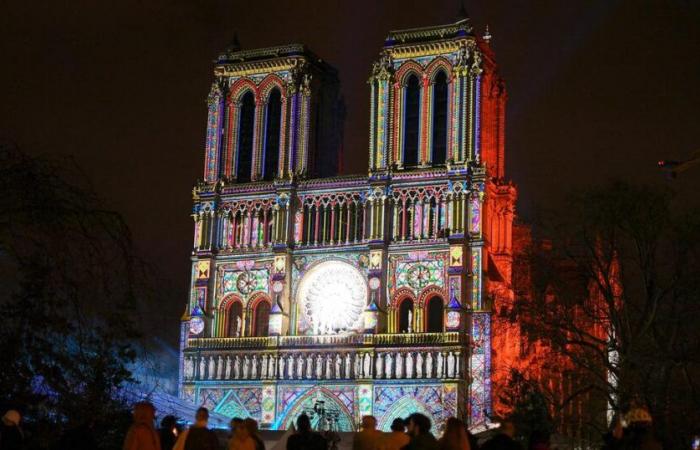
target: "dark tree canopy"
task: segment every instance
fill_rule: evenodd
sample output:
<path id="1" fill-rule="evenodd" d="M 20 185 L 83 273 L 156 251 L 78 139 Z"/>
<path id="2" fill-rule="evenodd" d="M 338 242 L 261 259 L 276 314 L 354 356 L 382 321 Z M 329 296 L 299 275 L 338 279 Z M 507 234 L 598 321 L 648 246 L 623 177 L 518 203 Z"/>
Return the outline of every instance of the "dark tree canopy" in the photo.
<path id="1" fill-rule="evenodd" d="M 50 433 L 56 435 L 61 428 L 89 424 L 98 426 L 115 422 L 114 415 L 125 411 L 117 395 L 119 388 L 132 379 L 128 367 L 135 355 L 133 343 L 136 333 L 133 320 L 137 283 L 141 276 L 132 248 L 129 230 L 119 215 L 106 209 L 85 181 L 86 177 L 70 162 L 31 157 L 11 145 L 0 147 L 0 266 L 3 285 L 0 304 L 3 325 L 0 329 L 0 348 L 4 362 L 0 367 L 1 403 L 5 406 L 18 408 L 27 415 L 30 424 L 53 423 Z M 113 446 L 122 439 L 112 436 Z M 108 443 L 110 436 L 103 434 Z"/>
<path id="2" fill-rule="evenodd" d="M 597 396 L 599 410 L 587 412 L 605 417 L 606 404 L 622 414 L 632 404 L 645 404 L 654 417 L 656 430 L 663 436 L 669 448 L 678 448 L 697 424 L 700 399 L 700 329 L 697 325 L 700 303 L 700 213 L 676 202 L 671 192 L 649 187 L 615 183 L 604 187 L 587 189 L 573 194 L 551 214 L 544 214 L 534 230 L 533 244 L 522 258 L 528 270 L 526 280 L 515 286 L 518 298 L 509 318 L 521 324 L 529 340 L 542 342 L 571 364 L 573 373 L 566 374 L 574 383 L 574 395 Z"/>

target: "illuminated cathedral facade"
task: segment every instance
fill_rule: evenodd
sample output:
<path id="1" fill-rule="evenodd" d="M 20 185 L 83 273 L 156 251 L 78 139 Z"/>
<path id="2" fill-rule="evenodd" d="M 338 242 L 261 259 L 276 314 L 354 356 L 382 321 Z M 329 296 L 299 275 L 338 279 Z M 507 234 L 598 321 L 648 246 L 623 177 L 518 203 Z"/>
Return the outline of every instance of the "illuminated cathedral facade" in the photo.
<path id="1" fill-rule="evenodd" d="M 381 429 L 387 430 L 393 419 L 418 411 L 431 418 L 438 432 L 450 415 L 462 418 L 475 428 L 487 424 L 492 408 L 492 307 L 499 297 L 510 297 L 515 186 L 504 181 L 505 89 L 486 36 L 476 36 L 467 18 L 452 24 L 390 32 L 370 73 L 368 175 L 338 175 L 342 108 L 336 71 L 300 44 L 244 51 L 232 46 L 217 58 L 208 104 L 204 178 L 193 190 L 194 231 L 191 292 L 181 327 L 180 396 L 228 417 L 253 417 L 266 429 L 286 429 L 302 411 L 311 415 L 316 427 L 352 431 L 363 415 L 376 415 Z"/>

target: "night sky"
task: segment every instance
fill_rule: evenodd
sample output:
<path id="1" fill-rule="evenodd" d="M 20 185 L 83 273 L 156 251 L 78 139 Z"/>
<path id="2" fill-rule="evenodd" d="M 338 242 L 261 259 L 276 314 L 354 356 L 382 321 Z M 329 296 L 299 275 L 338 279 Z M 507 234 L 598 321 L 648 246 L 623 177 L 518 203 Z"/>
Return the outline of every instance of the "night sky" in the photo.
<path id="1" fill-rule="evenodd" d="M 192 234 L 191 187 L 202 174 L 206 116 L 205 99 L 212 81 L 211 62 L 237 32 L 243 49 L 301 41 L 338 69 L 348 111 L 344 144 L 346 173 L 366 171 L 369 114 L 367 77 L 389 30 L 453 22 L 458 8 L 458 1 L 275 1 L 267 2 L 167 0 L 141 1 L 0 1 L 0 139 L 16 141 L 27 153 L 75 157 L 109 207 L 123 213 L 146 260 L 157 268 L 162 285 L 162 307 L 152 326 L 159 337 L 174 345 L 178 338 L 178 321 L 187 297 Z M 528 219 L 539 206 L 549 206 L 567 189 L 614 178 L 673 186 L 688 200 L 700 196 L 700 165 L 682 174 L 678 180 L 669 183 L 656 168 L 656 160 L 688 157 L 700 145 L 700 1 L 498 1 L 468 1 L 465 5 L 478 33 L 489 23 L 494 48 L 509 91 L 506 150 L 508 175 L 519 187 L 521 216 Z"/>

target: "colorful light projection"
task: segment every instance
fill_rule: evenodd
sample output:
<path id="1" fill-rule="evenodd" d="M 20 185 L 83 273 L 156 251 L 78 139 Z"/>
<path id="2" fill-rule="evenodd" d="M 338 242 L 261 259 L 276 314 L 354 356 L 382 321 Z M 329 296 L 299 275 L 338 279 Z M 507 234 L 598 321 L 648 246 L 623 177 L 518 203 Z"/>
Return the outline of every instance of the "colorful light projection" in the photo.
<path id="1" fill-rule="evenodd" d="M 299 288 L 297 297 L 303 313 L 311 325 L 313 335 L 345 333 L 363 328 L 363 312 L 367 303 L 367 284 L 364 277 L 356 268 L 349 264 L 338 260 L 329 260 L 315 266 L 302 278 Z"/>

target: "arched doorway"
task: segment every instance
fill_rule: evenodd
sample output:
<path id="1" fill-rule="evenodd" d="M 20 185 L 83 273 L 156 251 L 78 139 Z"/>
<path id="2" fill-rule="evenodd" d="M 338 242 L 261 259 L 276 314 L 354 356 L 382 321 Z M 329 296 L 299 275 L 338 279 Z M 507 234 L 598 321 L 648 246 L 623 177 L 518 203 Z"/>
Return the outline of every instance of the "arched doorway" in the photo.
<path id="1" fill-rule="evenodd" d="M 227 320 L 226 337 L 242 337 L 242 305 L 240 301 L 234 300 L 229 304 L 227 312 Z"/>
<path id="2" fill-rule="evenodd" d="M 432 151 L 432 163 L 436 165 L 441 165 L 445 163 L 447 151 L 448 87 L 447 76 L 444 70 L 440 70 L 435 78 L 433 88 L 433 94 Z"/>
<path id="3" fill-rule="evenodd" d="M 281 123 L 281 94 L 279 88 L 274 88 L 269 95 L 265 112 L 264 150 L 263 179 L 268 181 L 274 180 L 277 175 L 279 156 L 280 133 Z"/>
<path id="4" fill-rule="evenodd" d="M 443 332 L 444 328 L 443 318 L 444 316 L 444 304 L 443 299 L 439 296 L 435 295 L 426 302 L 426 331 L 429 332 L 436 333 Z"/>
<path id="5" fill-rule="evenodd" d="M 421 95 L 421 84 L 417 74 L 410 74 L 406 82 L 405 93 L 403 143 L 403 163 L 404 167 L 413 167 L 419 164 L 420 161 L 419 152 L 420 103 Z"/>
<path id="6" fill-rule="evenodd" d="M 255 97 L 252 91 L 248 91 L 241 99 L 240 115 L 239 119 L 236 179 L 239 182 L 247 182 L 251 181 L 251 174 L 253 158 L 254 129 L 255 123 Z"/>
<path id="7" fill-rule="evenodd" d="M 259 337 L 268 336 L 269 324 L 269 319 L 271 307 L 269 301 L 262 299 L 254 306 L 253 319 L 252 335 Z"/>
<path id="8" fill-rule="evenodd" d="M 329 421 L 322 422 L 320 417 L 314 410 L 318 410 L 321 406 L 329 415 L 331 412 L 334 418 L 331 424 L 332 431 L 345 432 L 351 432 L 355 431 L 355 421 L 351 412 L 332 392 L 327 389 L 320 387 L 311 389 L 295 402 L 286 408 L 286 411 L 281 414 L 279 419 L 275 424 L 274 429 L 285 430 L 290 428 L 300 414 L 305 413 L 310 417 L 313 430 L 327 430 Z"/>
<path id="9" fill-rule="evenodd" d="M 399 317 L 398 324 L 399 326 L 398 331 L 402 333 L 415 331 L 413 328 L 414 302 L 411 298 L 406 297 L 400 301 L 398 311 Z"/>
<path id="10" fill-rule="evenodd" d="M 396 418 L 405 418 L 414 413 L 420 413 L 429 418 L 434 427 L 438 428 L 442 424 L 438 424 L 435 418 L 428 407 L 423 403 L 410 395 L 405 395 L 394 402 L 392 406 L 379 418 L 378 429 L 386 432 L 390 431 L 391 422 Z"/>

